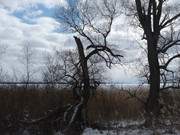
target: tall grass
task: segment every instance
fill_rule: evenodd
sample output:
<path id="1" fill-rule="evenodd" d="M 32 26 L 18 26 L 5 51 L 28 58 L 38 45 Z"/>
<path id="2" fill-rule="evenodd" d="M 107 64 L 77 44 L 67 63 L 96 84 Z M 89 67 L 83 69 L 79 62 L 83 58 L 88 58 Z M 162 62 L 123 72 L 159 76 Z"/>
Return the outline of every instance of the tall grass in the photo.
<path id="1" fill-rule="evenodd" d="M 11 88 L 0 88 L 0 125 L 8 126 L 6 121 L 10 121 L 15 122 L 16 120 L 31 119 L 35 119 L 44 116 L 51 111 L 56 109 L 58 107 L 66 105 L 73 102 L 73 96 L 71 90 L 65 89 L 49 89 L 33 88 L 25 89 L 22 87 L 15 87 Z M 113 91 L 108 90 L 98 89 L 96 95 L 92 97 L 89 101 L 88 110 L 89 121 L 92 123 L 96 121 L 102 121 L 119 120 L 125 118 L 135 118 L 135 119 L 139 117 L 142 110 L 142 105 L 135 99 L 128 99 L 128 95 L 125 91 L 117 90 L 111 90 Z"/>
<path id="2" fill-rule="evenodd" d="M 102 121 L 109 121 L 127 119 L 136 119 L 140 118 L 143 110 L 143 104 L 140 102 L 135 98 L 131 98 L 128 93 L 124 90 L 111 90 L 106 91 L 102 89 L 98 91 L 94 97 L 93 96 L 89 103 L 89 107 L 88 109 L 90 121 L 94 122 L 95 121 L 97 120 Z M 144 95 L 139 95 L 141 96 L 145 96 L 146 94 L 145 92 Z"/>
<path id="3" fill-rule="evenodd" d="M 29 119 L 35 119 L 44 116 L 50 112 L 58 107 L 66 105 L 73 102 L 73 96 L 71 90 L 67 89 L 45 89 L 34 87 L 26 89 L 22 87 L 13 86 L 15 87 L 0 88 L 0 131 L 11 126 L 9 125 L 18 125 L 18 120 Z M 97 122 L 112 121 L 118 121 L 124 119 L 140 119 L 142 115 L 143 111 L 143 104 L 135 98 L 131 98 L 126 90 L 122 89 L 110 90 L 106 90 L 99 88 L 94 96 L 90 98 L 88 106 L 88 116 L 90 124 Z M 142 89 L 137 92 L 137 96 L 144 100 L 145 100 L 149 91 Z M 166 102 L 172 102 L 171 98 L 167 98 L 168 94 L 164 96 Z M 178 104 L 180 104 L 180 98 L 176 97 Z"/>

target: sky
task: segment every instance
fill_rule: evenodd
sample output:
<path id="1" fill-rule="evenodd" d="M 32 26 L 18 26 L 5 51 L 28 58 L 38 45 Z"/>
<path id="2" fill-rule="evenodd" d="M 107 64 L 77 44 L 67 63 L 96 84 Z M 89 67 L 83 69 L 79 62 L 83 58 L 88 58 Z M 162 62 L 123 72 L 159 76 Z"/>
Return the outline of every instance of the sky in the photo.
<path id="1" fill-rule="evenodd" d="M 34 79 L 36 81 L 40 79 L 40 74 L 44 66 L 45 62 L 44 58 L 47 53 L 51 52 L 55 49 L 70 49 L 76 47 L 73 38 L 73 33 L 69 33 L 61 31 L 62 27 L 63 27 L 61 23 L 56 20 L 55 15 L 56 9 L 60 7 L 64 7 L 69 4 L 64 0 L 0 0 L 0 45 L 3 49 L 1 53 L 0 59 L 0 63 L 3 68 L 3 71 L 13 76 L 21 76 L 25 73 L 23 64 L 21 61 L 22 49 L 25 44 L 29 44 L 33 48 L 34 56 L 33 54 L 36 72 Z M 142 53 L 139 45 L 137 41 L 140 37 L 138 32 L 128 27 L 124 26 L 124 23 L 129 24 L 123 16 L 118 18 L 117 18 L 113 24 L 112 30 L 110 35 L 110 39 L 115 42 L 119 44 L 121 49 L 125 52 L 122 65 L 116 65 L 111 68 L 106 70 L 108 71 L 104 74 L 110 79 L 108 80 L 117 81 L 121 83 L 137 83 L 139 78 L 137 78 L 135 70 L 133 70 L 140 65 L 136 65 L 132 62 L 140 58 Z"/>

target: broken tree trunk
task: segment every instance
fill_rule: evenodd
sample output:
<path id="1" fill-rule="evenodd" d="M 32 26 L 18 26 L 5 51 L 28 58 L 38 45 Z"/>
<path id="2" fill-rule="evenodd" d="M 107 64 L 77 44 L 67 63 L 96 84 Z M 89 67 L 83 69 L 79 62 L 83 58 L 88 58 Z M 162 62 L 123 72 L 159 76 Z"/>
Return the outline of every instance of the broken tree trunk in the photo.
<path id="1" fill-rule="evenodd" d="M 60 129 L 63 130 L 63 133 L 68 135 L 73 134 L 74 135 L 74 132 L 72 133 L 70 132 L 72 131 L 79 133 L 88 125 L 87 110 L 87 105 L 89 100 L 91 87 L 90 86 L 90 82 L 88 69 L 88 65 L 87 60 L 85 56 L 83 45 L 80 39 L 76 37 L 74 37 L 75 41 L 76 41 L 79 57 L 80 68 L 82 73 L 82 77 L 80 77 L 82 84 L 82 88 L 79 88 L 80 94 L 78 92 L 79 97 L 74 99 L 74 104 L 68 106 L 63 109 L 61 109 L 61 108 L 51 114 L 48 115 L 39 119 L 28 122 L 26 121 L 21 121 L 21 123 L 25 123 L 29 125 L 32 124 L 36 124 L 40 122 L 43 122 L 47 120 L 50 121 L 51 116 L 54 117 L 53 121 L 60 121 L 62 122 Z"/>
<path id="2" fill-rule="evenodd" d="M 79 116 L 82 121 L 80 122 L 82 122 L 86 125 L 88 124 L 87 119 L 87 105 L 89 100 L 90 94 L 90 82 L 88 68 L 87 60 L 84 53 L 84 49 L 82 43 L 80 39 L 76 37 L 74 37 L 77 45 L 79 57 L 80 64 L 82 71 L 82 76 L 83 88 L 81 96 L 81 100 L 83 100 L 82 102 L 82 106 L 78 109 L 80 109 L 80 114 L 78 114 L 82 116 Z"/>
<path id="3" fill-rule="evenodd" d="M 64 120 L 67 124 L 67 127 L 65 131 L 63 132 L 69 134 L 69 131 L 73 130 L 74 131 L 80 130 L 81 131 L 88 125 L 87 110 L 87 105 L 89 100 L 90 94 L 90 82 L 88 69 L 87 60 L 85 56 L 83 45 L 80 39 L 76 37 L 74 37 L 75 41 L 76 42 L 78 51 L 79 57 L 80 66 L 82 74 L 82 77 L 80 77 L 82 83 L 82 87 L 80 91 L 81 91 L 78 99 L 74 99 L 76 100 L 74 105 L 72 105 L 68 108 L 64 114 Z"/>

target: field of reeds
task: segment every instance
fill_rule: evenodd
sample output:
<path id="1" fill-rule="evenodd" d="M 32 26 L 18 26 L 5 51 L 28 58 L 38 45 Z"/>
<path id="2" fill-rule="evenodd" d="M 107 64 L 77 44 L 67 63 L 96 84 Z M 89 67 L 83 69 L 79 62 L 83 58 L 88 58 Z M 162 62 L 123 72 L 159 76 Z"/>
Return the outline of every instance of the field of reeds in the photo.
<path id="1" fill-rule="evenodd" d="M 71 90 L 67 89 L 47 89 L 43 88 L 33 87 L 26 89 L 23 87 L 19 87 L 6 87 L 0 88 L 0 132 L 8 130 L 8 131 L 12 130 L 12 132 L 18 128 L 19 122 L 20 120 L 24 120 L 37 119 L 44 116 L 61 106 L 63 106 L 73 102 L 73 96 Z M 94 96 L 91 97 L 89 102 L 88 109 L 88 116 L 90 124 L 92 125 L 97 122 L 102 122 L 118 121 L 126 119 L 136 120 L 138 119 L 142 119 L 143 109 L 143 103 L 138 100 L 136 96 L 131 96 L 134 94 L 139 98 L 145 101 L 147 96 L 148 92 L 147 90 L 141 89 L 135 92 L 131 90 L 133 94 L 131 95 L 130 95 L 128 90 L 122 89 L 118 89 L 106 90 L 102 88 L 99 88 Z M 172 99 L 169 94 L 164 93 L 165 102 L 171 103 Z M 180 102 L 180 94 L 176 94 L 176 102 L 179 106 Z"/>

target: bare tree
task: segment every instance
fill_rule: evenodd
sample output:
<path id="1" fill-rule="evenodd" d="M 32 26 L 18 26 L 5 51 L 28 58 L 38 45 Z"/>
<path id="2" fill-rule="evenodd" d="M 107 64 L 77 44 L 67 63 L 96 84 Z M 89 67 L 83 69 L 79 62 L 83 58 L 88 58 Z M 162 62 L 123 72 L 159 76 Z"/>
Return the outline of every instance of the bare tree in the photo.
<path id="1" fill-rule="evenodd" d="M 1 47 L 0 52 L 0 61 L 1 59 L 0 66 L 0 82 L 6 81 L 8 77 L 8 75 L 4 69 L 3 70 L 2 62 L 2 58 L 6 52 L 7 48 L 6 44 L 0 42 L 0 49 Z"/>
<path id="2" fill-rule="evenodd" d="M 23 77 L 23 82 L 27 83 L 26 84 L 26 88 L 27 88 L 30 81 L 32 81 L 33 77 L 34 72 L 35 74 L 34 65 L 34 59 L 35 51 L 32 47 L 30 43 L 31 42 L 27 42 L 23 44 L 22 53 L 22 54 L 19 59 L 22 64 L 23 64 L 25 72 L 25 75 Z"/>
<path id="3" fill-rule="evenodd" d="M 55 87 L 57 83 L 61 83 L 62 79 L 62 74 L 63 66 L 65 65 L 67 66 L 65 61 L 67 60 L 69 56 L 65 54 L 65 53 L 64 51 L 61 55 L 61 52 L 57 51 L 56 51 L 54 52 L 52 53 L 54 54 L 50 54 L 46 55 L 45 60 L 46 61 L 45 64 L 45 68 L 42 73 L 43 73 L 43 81 L 46 82 L 48 87 L 52 87 L 53 88 Z M 65 60 L 63 60 L 64 57 L 63 56 L 65 56 Z M 67 70 L 66 72 L 68 72 Z M 62 55 L 62 58 L 61 56 Z"/>
<path id="4" fill-rule="evenodd" d="M 93 55 L 97 55 L 105 60 L 106 63 L 108 67 L 111 67 L 111 63 L 118 62 L 113 60 L 111 59 L 117 58 L 118 61 L 121 56 L 117 54 L 119 53 L 118 49 L 115 49 L 116 45 L 111 44 L 108 39 L 108 37 L 110 34 L 112 25 L 114 20 L 120 13 L 118 10 L 119 8 L 117 0 L 110 1 L 106 0 L 99 0 L 98 4 L 89 0 L 84 0 L 86 1 L 80 1 L 75 4 L 71 5 L 71 3 L 68 8 L 60 9 L 58 12 L 57 17 L 60 22 L 69 30 L 76 33 L 80 36 L 81 36 L 83 42 L 85 43 L 86 51 L 91 53 L 88 54 L 87 59 Z"/>
<path id="5" fill-rule="evenodd" d="M 89 66 L 92 61 L 97 57 L 101 59 L 101 61 L 105 61 L 106 65 L 110 68 L 112 64 L 118 64 L 122 57 L 119 50 L 112 47 L 114 46 L 117 47 L 109 42 L 108 38 L 111 32 L 112 25 L 114 20 L 119 14 L 119 9 L 117 0 L 100 0 L 96 3 L 92 1 L 88 0 L 78 1 L 72 4 L 70 2 L 68 7 L 58 9 L 57 19 L 68 29 L 72 32 L 76 32 L 74 37 L 76 45 L 77 45 L 78 59 L 74 66 L 75 66 L 77 71 L 75 73 L 71 71 L 71 75 L 65 74 L 65 79 L 67 76 L 71 78 L 78 73 L 78 75 L 80 82 L 80 87 L 76 87 L 75 93 L 78 95 L 73 104 L 66 108 L 64 112 L 64 116 L 63 118 L 65 127 L 64 131 L 71 131 L 66 129 L 77 127 L 75 128 L 83 128 L 88 125 L 87 112 L 87 107 L 91 92 L 94 88 L 96 87 L 92 86 L 90 73 L 96 70 L 90 70 Z M 63 72 L 67 74 L 66 70 Z M 49 117 L 45 117 L 46 120 Z"/>
<path id="6" fill-rule="evenodd" d="M 90 78 L 90 71 L 88 67 L 88 63 L 92 57 L 96 56 L 102 59 L 106 64 L 109 68 L 113 64 L 119 63 L 120 59 L 123 55 L 119 55 L 119 51 L 112 48 L 113 45 L 109 43 L 108 38 L 110 34 L 112 26 L 114 20 L 119 14 L 118 8 L 119 9 L 117 0 L 110 1 L 106 0 L 101 0 L 96 3 L 89 0 L 79 1 L 75 4 L 69 3 L 69 7 L 59 10 L 57 16 L 58 20 L 66 26 L 69 30 L 78 34 L 82 39 L 82 40 L 76 36 L 74 37 L 77 47 L 79 57 L 78 61 L 81 73 L 82 88 L 82 92 L 77 103 L 66 110 L 73 114 L 71 118 L 68 123 L 70 125 L 75 122 L 79 121 L 79 123 L 83 123 L 87 124 L 87 117 L 86 110 L 92 88 Z M 86 49 L 83 48 L 86 47 Z"/>
<path id="7" fill-rule="evenodd" d="M 165 87 L 161 88 L 160 89 L 161 76 L 163 73 L 165 77 L 164 71 L 169 72 L 171 72 L 168 68 L 171 62 L 180 57 L 179 52 L 179 50 L 176 54 L 171 52 L 170 50 L 175 47 L 179 46 L 180 42 L 179 32 L 178 25 L 178 20 L 180 17 L 180 12 L 178 7 L 174 7 L 170 4 L 170 0 L 134 0 L 135 3 L 131 2 L 127 3 L 129 4 L 133 4 L 130 6 L 126 6 L 130 12 L 129 13 L 134 16 L 139 23 L 138 25 L 142 30 L 144 32 L 143 37 L 144 40 L 146 40 L 147 46 L 147 52 L 149 71 L 149 79 L 150 89 L 148 98 L 146 102 L 145 108 L 146 112 L 146 125 L 152 125 L 154 117 L 156 120 L 160 113 L 161 106 L 159 102 L 160 94 L 160 90 L 161 90 L 173 87 L 174 86 L 170 86 L 166 87 L 167 86 L 163 85 Z M 166 55 L 169 54 L 169 57 L 166 57 L 164 62 L 161 62 L 161 57 Z"/>
<path id="8" fill-rule="evenodd" d="M 78 61 L 78 54 L 77 50 L 66 50 L 62 51 L 54 50 L 56 51 L 52 54 L 48 54 L 46 57 L 46 64 L 45 69 L 43 72 L 43 80 L 51 87 L 55 87 L 57 83 L 58 84 L 65 84 L 64 86 L 69 88 L 73 88 L 73 91 L 77 90 L 77 88 L 82 88 L 82 77 L 81 72 Z M 100 83 L 102 81 L 103 75 L 102 75 L 105 70 L 103 65 L 101 61 L 103 60 L 96 57 L 93 57 L 89 60 L 88 65 L 89 72 L 90 78 L 90 82 L 93 87 L 97 87 Z M 80 92 L 75 92 L 78 93 Z"/>
<path id="9" fill-rule="evenodd" d="M 175 81 L 176 87 L 179 88 L 180 88 L 180 61 L 178 61 L 177 66 L 174 73 Z"/>
<path id="10" fill-rule="evenodd" d="M 147 50 L 141 47 L 143 49 L 141 53 L 141 57 L 136 60 L 135 61 L 135 66 L 133 67 L 133 71 L 135 72 L 137 77 L 141 80 L 141 85 L 145 84 L 149 84 L 149 67 L 147 63 L 146 59 L 141 59 L 144 58 L 147 56 Z"/>
<path id="11" fill-rule="evenodd" d="M 44 73 L 44 77 L 46 81 L 51 83 L 53 85 L 57 83 L 64 83 L 68 85 L 68 87 L 72 88 L 74 97 L 75 97 L 75 105 L 70 106 L 65 112 L 64 117 L 64 121 L 67 121 L 69 114 L 73 109 L 77 109 L 82 108 L 82 98 L 83 100 L 83 104 L 85 104 L 84 102 L 90 98 L 85 96 L 92 96 L 95 92 L 96 88 L 98 87 L 100 83 L 102 78 L 102 74 L 104 70 L 104 68 L 102 64 L 102 59 L 95 57 L 90 57 L 89 60 L 86 65 L 88 70 L 88 78 L 84 79 L 85 78 L 83 74 L 87 71 L 83 71 L 82 68 L 81 64 L 79 61 L 78 51 L 69 50 L 67 51 L 56 51 L 53 57 L 49 56 L 47 60 L 48 60 L 47 69 Z M 69 126 L 74 122 L 75 118 L 76 117 L 81 117 L 79 116 L 75 116 L 80 114 L 74 114 L 74 118 L 73 116 L 68 124 Z M 84 81 L 86 80 L 88 82 L 88 86 Z M 88 94 L 85 94 L 85 90 L 86 92 L 88 89 Z M 82 111 L 78 111 L 77 113 L 81 112 Z M 84 88 L 86 85 L 86 89 Z M 82 114 L 85 115 L 87 114 Z"/>

